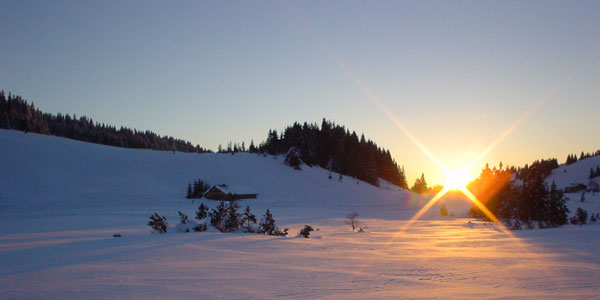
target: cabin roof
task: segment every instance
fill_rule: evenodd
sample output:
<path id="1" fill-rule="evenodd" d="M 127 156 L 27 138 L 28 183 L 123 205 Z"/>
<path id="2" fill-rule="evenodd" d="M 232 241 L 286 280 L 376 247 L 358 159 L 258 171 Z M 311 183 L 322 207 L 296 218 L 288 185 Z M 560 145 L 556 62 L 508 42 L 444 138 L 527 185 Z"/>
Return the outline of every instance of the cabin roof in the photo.
<path id="1" fill-rule="evenodd" d="M 239 194 L 237 195 L 246 194 L 258 194 L 254 190 L 246 186 L 236 185 L 235 186 L 220 184 L 222 185 L 214 185 L 209 191 L 215 188 L 219 190 L 225 194 Z"/>

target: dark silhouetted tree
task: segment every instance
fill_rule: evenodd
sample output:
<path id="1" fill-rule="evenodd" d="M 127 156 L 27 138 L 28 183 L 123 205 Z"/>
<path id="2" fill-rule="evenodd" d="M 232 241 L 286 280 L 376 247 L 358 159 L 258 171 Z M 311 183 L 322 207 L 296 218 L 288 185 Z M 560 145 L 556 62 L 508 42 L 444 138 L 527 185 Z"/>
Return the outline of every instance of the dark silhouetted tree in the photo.
<path id="1" fill-rule="evenodd" d="M 257 219 L 255 215 L 251 213 L 249 206 L 247 206 L 247 207 L 243 213 L 242 213 L 240 222 L 242 226 L 246 232 L 253 232 L 251 225 L 251 224 L 255 224 L 257 221 Z"/>
<path id="2" fill-rule="evenodd" d="M 160 234 L 166 233 L 168 224 L 167 219 L 166 217 L 162 217 L 156 213 L 155 214 L 150 216 L 150 220 L 147 225 Z"/>
<path id="3" fill-rule="evenodd" d="M 300 231 L 299 235 L 301 235 L 305 238 L 309 238 L 310 232 L 314 231 L 314 230 L 311 226 L 307 225 L 304 225 L 306 226 Z"/>

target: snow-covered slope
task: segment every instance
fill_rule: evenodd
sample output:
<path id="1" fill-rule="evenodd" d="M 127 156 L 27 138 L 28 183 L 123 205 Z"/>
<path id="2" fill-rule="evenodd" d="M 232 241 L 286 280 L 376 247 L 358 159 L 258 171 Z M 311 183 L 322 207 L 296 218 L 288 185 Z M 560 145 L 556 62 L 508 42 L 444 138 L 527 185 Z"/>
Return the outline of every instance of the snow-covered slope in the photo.
<path id="1" fill-rule="evenodd" d="M 563 189 L 572 185 L 581 184 L 588 186 L 591 180 L 600 184 L 600 177 L 589 180 L 590 168 L 595 168 L 600 165 L 600 156 L 596 156 L 581 160 L 569 165 L 563 164 L 553 171 L 546 179 L 547 184 L 550 185 L 554 182 L 558 188 Z M 577 192 L 573 193 L 566 193 L 565 196 L 568 200 L 567 205 L 570 211 L 569 216 L 573 216 L 578 208 L 582 208 L 584 210 L 590 215 L 600 212 L 600 192 Z M 581 201 L 582 197 L 584 201 Z"/>
<path id="2" fill-rule="evenodd" d="M 0 295 L 0 299 L 383 299 L 449 298 L 454 299 L 530 298 L 549 299 L 590 299 L 596 297 L 600 272 L 600 242 L 590 236 L 598 236 L 600 226 L 568 226 L 561 228 L 507 233 L 494 225 L 462 218 L 470 205 L 463 197 L 451 195 L 443 200 L 456 218 L 440 217 L 438 206 L 407 229 L 406 223 L 430 196 L 421 197 L 385 183 L 379 188 L 348 178 L 328 180 L 328 171 L 314 167 L 296 171 L 284 165 L 282 158 L 252 154 L 192 154 L 116 148 L 15 131 L 0 130 Z M 243 200 L 241 206 L 249 205 L 258 217 L 269 207 L 279 226 L 290 228 L 290 236 L 284 238 L 253 234 L 208 232 L 174 233 L 178 210 L 192 216 L 199 203 L 184 199 L 187 184 L 195 179 L 246 187 L 259 193 L 258 199 Z M 148 216 L 155 211 L 169 218 L 170 229 L 166 235 L 149 234 Z M 358 211 L 360 224 L 367 227 L 364 233 L 352 232 L 343 217 L 352 211 Z M 305 223 L 317 228 L 311 239 L 293 238 Z M 216 202 L 201 200 L 213 208 Z M 113 233 L 120 233 L 123 237 L 113 238 Z"/>
<path id="3" fill-rule="evenodd" d="M 581 160 L 569 165 L 564 164 L 560 165 L 557 169 L 553 170 L 546 180 L 549 185 L 554 181 L 558 188 L 563 189 L 574 184 L 582 184 L 587 185 L 590 181 L 589 176 L 590 172 L 590 168 L 595 168 L 600 165 L 600 156 L 596 156 Z M 592 179 L 600 184 L 600 177 L 597 177 Z"/>
<path id="4" fill-rule="evenodd" d="M 137 224 L 143 228 L 149 215 L 156 211 L 174 221 L 179 210 L 192 215 L 198 204 L 184 198 L 188 183 L 197 179 L 202 179 L 214 184 L 224 183 L 233 186 L 244 186 L 259 193 L 258 199 L 243 200 L 241 206 L 250 205 L 257 215 L 269 208 L 280 222 L 307 222 L 325 218 L 342 217 L 355 210 L 363 217 L 390 218 L 394 219 L 410 217 L 426 199 L 385 182 L 379 188 L 348 177 L 328 179 L 328 172 L 322 168 L 302 166 L 303 171 L 297 171 L 285 165 L 282 158 L 248 153 L 228 154 L 200 154 L 118 148 L 75 141 L 63 138 L 12 131 L 0 130 L 0 164 L 2 168 L 0 176 L 0 208 L 6 216 L 55 216 L 74 217 L 85 216 L 94 217 L 100 209 L 103 214 L 130 215 L 130 219 L 116 218 L 121 222 L 130 225 Z M 95 223 L 91 221 L 84 226 L 106 226 L 100 217 Z M 11 228 L 17 231 L 40 230 L 20 224 L 20 228 Z M 464 216 L 466 202 L 455 209 L 457 214 Z M 54 224 L 46 224 L 49 231 Z M 65 224 L 60 224 L 60 229 L 64 229 Z"/>

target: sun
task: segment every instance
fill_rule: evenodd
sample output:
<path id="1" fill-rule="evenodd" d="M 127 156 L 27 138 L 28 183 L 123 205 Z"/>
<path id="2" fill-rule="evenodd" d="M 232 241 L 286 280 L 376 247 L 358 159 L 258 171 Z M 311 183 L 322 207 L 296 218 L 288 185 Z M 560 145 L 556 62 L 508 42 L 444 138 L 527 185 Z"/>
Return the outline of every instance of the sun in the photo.
<path id="1" fill-rule="evenodd" d="M 464 188 L 469 183 L 471 179 L 468 173 L 468 170 L 464 169 L 460 169 L 462 170 L 448 171 L 446 174 L 446 179 L 445 188 L 449 190 L 460 190 Z"/>

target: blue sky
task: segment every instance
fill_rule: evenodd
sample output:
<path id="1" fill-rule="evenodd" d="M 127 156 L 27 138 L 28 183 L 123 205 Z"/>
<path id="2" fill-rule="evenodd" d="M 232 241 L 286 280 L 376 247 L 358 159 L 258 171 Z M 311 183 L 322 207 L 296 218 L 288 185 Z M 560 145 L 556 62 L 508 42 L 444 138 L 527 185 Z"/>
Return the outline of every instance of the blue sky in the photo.
<path id="1" fill-rule="evenodd" d="M 231 141 L 263 141 L 269 128 L 281 129 L 295 121 L 319 122 L 324 117 L 367 136 L 391 151 L 398 163 L 405 166 L 411 184 L 422 171 L 431 183 L 443 183 L 443 176 L 437 167 L 389 120 L 352 76 L 376 95 L 377 99 L 449 168 L 461 168 L 539 101 L 544 101 L 482 161 L 519 165 L 541 158 L 558 157 L 562 162 L 568 153 L 600 149 L 600 1 L 330 1 L 324 2 L 242 1 L 59 1 L 0 1 L 0 88 L 22 96 L 44 111 L 91 116 L 94 120 L 172 135 L 214 149 Z M 471 174 L 479 173 L 480 163 Z"/>

